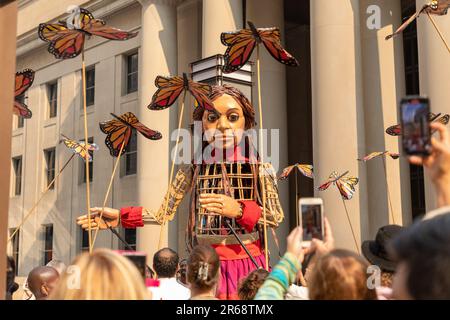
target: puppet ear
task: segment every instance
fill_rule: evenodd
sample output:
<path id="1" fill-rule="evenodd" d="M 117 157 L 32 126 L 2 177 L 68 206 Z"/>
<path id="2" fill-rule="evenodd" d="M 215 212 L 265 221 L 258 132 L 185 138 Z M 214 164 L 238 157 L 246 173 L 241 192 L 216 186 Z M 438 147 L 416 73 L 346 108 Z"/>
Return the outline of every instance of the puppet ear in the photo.
<path id="1" fill-rule="evenodd" d="M 47 285 L 48 284 L 42 284 L 40 288 L 41 294 L 46 297 L 49 295 L 49 291 Z"/>

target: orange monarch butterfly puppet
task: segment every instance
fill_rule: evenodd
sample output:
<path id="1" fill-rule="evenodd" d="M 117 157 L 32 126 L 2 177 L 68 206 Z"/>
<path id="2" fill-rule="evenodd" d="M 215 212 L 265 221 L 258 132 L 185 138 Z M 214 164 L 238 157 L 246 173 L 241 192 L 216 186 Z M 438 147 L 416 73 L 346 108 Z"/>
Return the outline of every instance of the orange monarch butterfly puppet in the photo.
<path id="1" fill-rule="evenodd" d="M 270 54 L 278 61 L 289 66 L 299 66 L 299 62 L 289 53 L 282 47 L 280 39 L 280 32 L 278 28 L 256 28 L 254 24 L 249 21 L 248 24 L 251 29 L 244 29 L 233 32 L 225 32 L 221 34 L 221 40 L 223 44 L 228 47 L 224 55 L 225 63 L 223 70 L 226 73 L 234 72 L 242 68 L 249 60 L 255 47 L 262 42 Z"/>
<path id="2" fill-rule="evenodd" d="M 13 107 L 13 111 L 17 116 L 29 119 L 32 117 L 32 113 L 28 106 L 24 104 L 21 98 L 24 94 L 31 86 L 34 80 L 35 72 L 29 68 L 24 70 L 16 73 L 15 80 L 15 99 Z"/>
<path id="3" fill-rule="evenodd" d="M 442 16 L 447 14 L 450 7 L 450 0 L 433 0 L 426 4 L 418 11 L 407 20 L 392 34 L 387 36 L 385 39 L 388 40 L 396 36 L 402 32 L 415 20 L 423 13 Z"/>
<path id="4" fill-rule="evenodd" d="M 324 191 L 328 189 L 332 184 L 336 185 L 341 195 L 343 200 L 351 200 L 353 196 L 356 191 L 355 186 L 358 184 L 359 180 L 357 177 L 345 177 L 350 172 L 348 171 L 340 175 L 335 171 L 331 173 L 331 174 L 326 182 L 321 185 L 318 189 L 320 191 Z"/>
<path id="5" fill-rule="evenodd" d="M 284 180 L 288 178 L 288 177 L 292 172 L 294 168 L 297 168 L 300 173 L 306 177 L 311 178 L 309 179 L 314 179 L 313 168 L 313 166 L 311 165 L 300 164 L 297 164 L 286 167 L 281 174 L 278 178 L 279 181 Z"/>
<path id="6" fill-rule="evenodd" d="M 93 15 L 87 10 L 83 8 L 76 8 L 72 15 L 67 20 L 52 24 L 44 23 L 40 23 L 38 30 L 39 37 L 44 41 L 49 42 L 48 51 L 58 59 L 68 59 L 77 57 L 83 50 L 86 36 L 96 35 L 111 40 L 127 40 L 137 36 L 138 32 L 127 32 L 106 25 L 105 21 L 99 19 L 95 19 Z"/>
<path id="7" fill-rule="evenodd" d="M 160 132 L 152 130 L 140 122 L 138 118 L 133 113 L 129 112 L 117 117 L 114 113 L 110 114 L 116 119 L 100 123 L 100 130 L 107 135 L 105 142 L 109 149 L 110 153 L 113 157 L 118 157 L 123 143 L 124 144 L 122 154 L 126 152 L 127 147 L 130 141 L 133 130 L 136 130 L 146 138 L 152 140 L 159 140 L 163 137 Z"/>
<path id="8" fill-rule="evenodd" d="M 388 156 L 395 160 L 399 159 L 400 155 L 401 154 L 395 153 L 394 153 L 387 151 L 383 151 L 385 152 L 374 152 L 360 159 L 357 159 L 357 160 L 362 162 L 366 162 L 378 157 L 383 156 Z"/>
<path id="9" fill-rule="evenodd" d="M 450 119 L 450 115 L 446 114 L 442 116 L 441 117 L 442 113 L 437 114 L 431 113 L 429 115 L 429 122 L 438 122 L 444 124 L 442 125 L 446 125 L 449 123 Z M 390 127 L 386 129 L 386 133 L 389 135 L 394 136 L 401 136 L 402 134 L 401 125 L 399 124 Z"/>
<path id="10" fill-rule="evenodd" d="M 180 76 L 168 77 L 158 76 L 155 80 L 155 85 L 158 89 L 152 97 L 152 101 L 148 107 L 151 110 L 163 110 L 173 105 L 183 91 L 189 91 L 195 99 L 199 106 L 210 111 L 214 110 L 212 102 L 210 101 L 208 97 L 211 92 L 211 87 L 207 84 L 195 82 L 188 79 L 188 78 L 185 72 L 181 78 Z"/>
<path id="11" fill-rule="evenodd" d="M 61 133 L 62 138 L 63 136 L 63 141 L 67 148 L 68 148 L 73 152 L 81 157 L 84 161 L 88 160 L 88 161 L 92 162 L 92 157 L 91 152 L 93 151 L 97 151 L 100 149 L 99 148 L 95 143 L 91 144 L 86 144 L 86 143 L 82 141 L 78 142 L 69 138 Z"/>

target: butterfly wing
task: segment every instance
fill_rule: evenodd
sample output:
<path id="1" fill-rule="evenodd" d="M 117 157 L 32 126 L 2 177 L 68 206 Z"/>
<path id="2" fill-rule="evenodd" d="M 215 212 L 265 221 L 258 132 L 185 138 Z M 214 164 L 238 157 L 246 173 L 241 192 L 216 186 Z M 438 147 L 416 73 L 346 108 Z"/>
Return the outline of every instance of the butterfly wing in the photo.
<path id="1" fill-rule="evenodd" d="M 110 150 L 110 154 L 114 157 L 118 157 L 123 143 L 124 145 L 122 154 L 126 152 L 127 147 L 131 137 L 132 129 L 131 127 L 126 125 L 121 120 L 112 120 L 100 123 L 100 128 L 103 133 L 107 134 L 105 141 L 105 143 Z"/>
<path id="2" fill-rule="evenodd" d="M 396 36 L 404 31 L 422 12 L 424 8 L 422 8 L 422 9 L 418 11 L 403 23 L 394 33 L 389 35 L 385 37 L 385 40 L 388 40 Z"/>
<path id="3" fill-rule="evenodd" d="M 158 89 L 152 97 L 152 101 L 148 107 L 151 110 L 162 110 L 167 108 L 174 104 L 177 99 L 184 89 L 184 83 L 183 78 L 176 76 L 170 78 L 159 76 L 155 80 L 155 84 Z"/>
<path id="4" fill-rule="evenodd" d="M 313 168 L 313 166 L 312 165 L 308 165 L 298 164 L 297 167 L 298 170 L 305 176 L 309 178 L 314 179 Z"/>
<path id="5" fill-rule="evenodd" d="M 358 159 L 358 161 L 362 161 L 365 162 L 369 161 L 386 153 L 387 152 L 373 152 L 363 158 L 362 159 Z"/>
<path id="6" fill-rule="evenodd" d="M 59 24 L 39 24 L 39 36 L 43 41 L 49 42 L 48 51 L 52 54 L 58 59 L 68 59 L 77 57 L 81 52 L 84 46 L 85 37 L 84 33 L 76 29 L 68 29 L 65 25 Z"/>
<path id="7" fill-rule="evenodd" d="M 443 116 L 436 120 L 434 121 L 440 123 L 444 125 L 447 125 L 448 124 L 450 119 L 450 115 L 447 114 Z"/>
<path id="8" fill-rule="evenodd" d="M 279 62 L 289 66 L 299 66 L 299 61 L 289 53 L 282 47 L 280 39 L 280 32 L 278 28 L 266 28 L 264 29 L 258 29 L 258 32 L 261 38 L 264 45 L 271 55 Z"/>
<path id="9" fill-rule="evenodd" d="M 74 140 L 68 138 L 64 136 L 63 141 L 67 148 L 68 148 L 74 153 L 78 155 L 84 160 L 92 161 L 92 157 L 91 155 L 86 148 L 84 143 L 82 142 L 78 142 Z"/>
<path id="10" fill-rule="evenodd" d="M 30 88 L 34 80 L 35 73 L 33 70 L 29 69 L 25 69 L 25 70 L 16 73 L 15 80 L 15 97 L 17 97 L 21 95 L 29 88 Z"/>
<path id="11" fill-rule="evenodd" d="M 16 100 L 15 102 L 14 100 L 13 110 L 14 114 L 15 114 L 20 117 L 27 119 L 29 119 L 32 117 L 32 113 L 30 109 L 23 103 L 20 102 Z"/>
<path id="12" fill-rule="evenodd" d="M 202 83 L 195 82 L 190 80 L 189 83 L 189 92 L 192 94 L 199 106 L 207 110 L 212 111 L 214 110 L 213 104 L 208 97 L 209 97 L 210 93 L 211 93 L 211 89 L 210 85 Z"/>
<path id="13" fill-rule="evenodd" d="M 394 136 L 400 136 L 402 133 L 401 129 L 401 125 L 395 125 L 386 129 L 386 133 L 389 135 Z"/>
<path id="14" fill-rule="evenodd" d="M 336 181 L 336 185 L 341 195 L 344 200 L 351 200 L 353 196 L 356 191 L 355 187 L 356 185 L 359 181 L 359 179 L 355 177 L 348 177 L 344 178 L 341 178 Z"/>
<path id="15" fill-rule="evenodd" d="M 125 31 L 105 25 L 105 23 L 101 20 L 95 19 L 92 24 L 84 29 L 88 32 L 94 35 L 99 36 L 111 40 L 118 40 L 122 41 L 131 39 L 137 36 L 138 32 L 129 32 Z"/>
<path id="16" fill-rule="evenodd" d="M 142 124 L 134 114 L 130 112 L 129 112 L 119 117 L 127 123 L 132 127 L 142 134 L 142 135 L 148 139 L 153 140 L 160 140 L 162 137 L 161 133 L 157 131 L 155 131 Z"/>
<path id="17" fill-rule="evenodd" d="M 295 167 L 295 165 L 290 165 L 292 166 L 289 166 L 283 169 L 282 173 L 281 174 L 278 178 L 279 181 L 287 179 L 289 175 L 290 175 L 292 171 Z"/>
<path id="18" fill-rule="evenodd" d="M 243 29 L 235 32 L 225 32 L 221 34 L 221 40 L 224 45 L 228 47 L 224 55 L 224 64 L 223 71 L 226 73 L 231 73 L 236 71 L 243 67 L 247 63 L 251 56 L 256 44 L 256 40 L 251 30 L 247 29 Z"/>

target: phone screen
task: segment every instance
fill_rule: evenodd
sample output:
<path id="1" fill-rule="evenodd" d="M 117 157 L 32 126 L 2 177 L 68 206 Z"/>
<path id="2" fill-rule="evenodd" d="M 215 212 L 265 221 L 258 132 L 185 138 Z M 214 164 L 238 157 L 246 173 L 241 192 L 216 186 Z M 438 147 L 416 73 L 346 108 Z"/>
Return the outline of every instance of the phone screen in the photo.
<path id="1" fill-rule="evenodd" d="M 429 123 L 429 104 L 428 99 L 421 98 L 402 99 L 401 108 L 402 129 L 403 141 L 403 148 L 406 154 L 411 155 L 427 155 L 430 153 L 431 145 L 431 137 Z"/>
<path id="2" fill-rule="evenodd" d="M 130 260 L 136 267 L 144 280 L 146 279 L 146 254 L 141 252 L 129 251 L 119 251 L 118 253 L 124 256 Z"/>
<path id="3" fill-rule="evenodd" d="M 323 227 L 322 218 L 322 206 L 319 204 L 302 204 L 301 207 L 302 220 L 303 234 L 303 241 L 311 241 L 312 239 L 316 239 L 323 240 L 323 234 L 322 225 Z"/>

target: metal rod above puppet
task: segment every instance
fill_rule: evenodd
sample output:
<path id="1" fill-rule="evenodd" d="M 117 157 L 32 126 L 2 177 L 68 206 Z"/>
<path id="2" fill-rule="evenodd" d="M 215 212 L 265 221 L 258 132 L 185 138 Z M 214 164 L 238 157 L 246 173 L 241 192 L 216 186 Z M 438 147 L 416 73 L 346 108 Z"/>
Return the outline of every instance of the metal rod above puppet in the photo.
<path id="1" fill-rule="evenodd" d="M 223 70 L 227 74 L 238 70 L 244 66 L 250 58 L 255 47 L 257 48 L 257 78 L 260 131 L 259 140 L 259 151 L 261 159 L 261 163 L 264 163 L 263 135 L 262 131 L 263 127 L 263 114 L 261 84 L 260 51 L 259 47 L 262 42 L 273 58 L 282 63 L 289 66 L 299 66 L 299 62 L 281 46 L 280 33 L 279 28 L 256 28 L 252 22 L 248 21 L 249 29 L 244 29 L 233 32 L 225 32 L 221 34 L 221 40 L 224 45 L 228 47 L 224 55 L 225 63 Z M 263 196 L 262 203 L 263 207 L 265 251 L 266 269 L 268 270 L 269 266 L 267 232 L 267 228 L 265 200 L 265 191 L 263 186 L 262 192 Z M 261 170 L 260 174 L 265 174 Z"/>
<path id="2" fill-rule="evenodd" d="M 69 59 L 77 57 L 81 54 L 82 84 L 83 107 L 84 121 L 84 129 L 85 141 L 88 142 L 87 108 L 86 97 L 86 75 L 85 52 L 85 40 L 86 36 L 90 37 L 94 35 L 110 40 L 127 40 L 137 36 L 137 32 L 127 32 L 106 25 L 105 21 L 96 18 L 86 9 L 75 6 L 73 6 L 70 13 L 66 19 L 57 23 L 41 23 L 38 28 L 38 34 L 41 40 L 49 43 L 48 51 L 58 59 Z M 86 204 L 89 217 L 90 215 L 90 190 L 89 161 L 85 161 L 86 181 Z M 91 254 L 93 246 L 90 222 L 89 218 L 89 228 L 88 232 L 89 242 L 89 251 Z"/>

